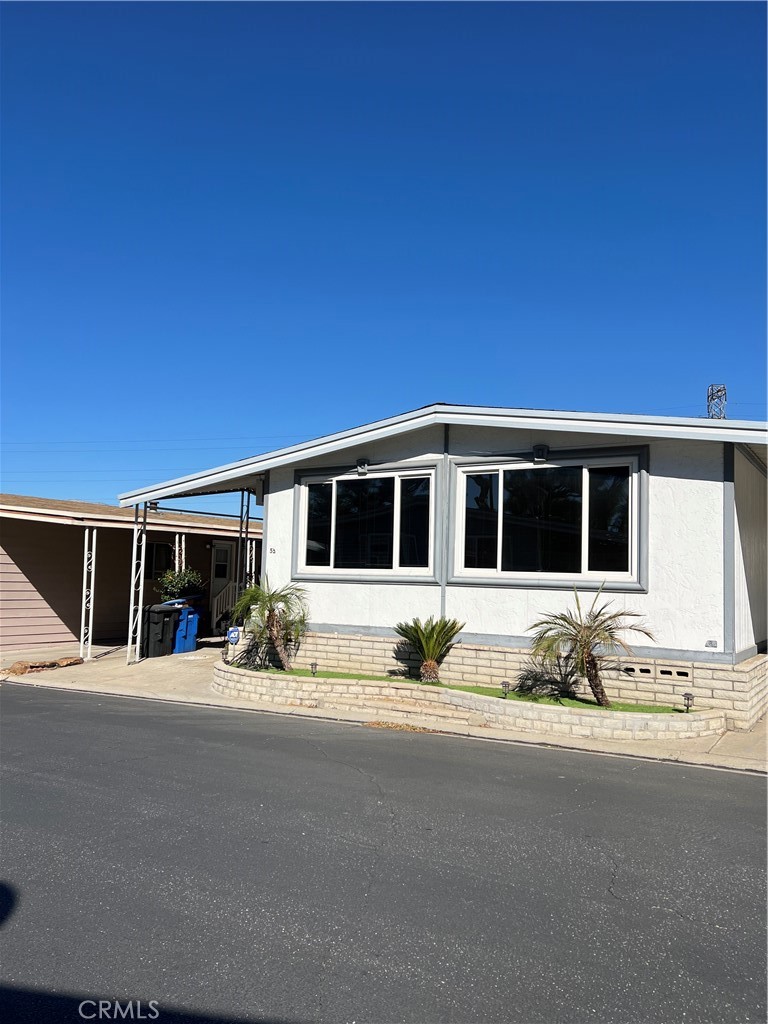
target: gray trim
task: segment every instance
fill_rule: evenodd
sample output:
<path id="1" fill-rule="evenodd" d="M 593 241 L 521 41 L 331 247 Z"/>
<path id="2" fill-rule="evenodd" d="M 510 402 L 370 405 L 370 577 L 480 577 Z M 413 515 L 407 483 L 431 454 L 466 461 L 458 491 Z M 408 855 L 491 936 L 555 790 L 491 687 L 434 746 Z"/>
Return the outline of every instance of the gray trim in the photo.
<path id="1" fill-rule="evenodd" d="M 427 470 L 434 470 L 439 466 L 441 457 L 438 453 L 431 456 L 425 456 L 424 460 L 412 462 L 394 461 L 378 463 L 370 462 L 369 469 L 374 473 L 401 472 L 417 472 Z M 356 462 L 316 468 L 311 466 L 298 467 L 294 471 L 294 484 L 300 484 L 303 478 L 327 476 L 334 479 L 352 473 L 356 475 L 357 471 L 357 466 Z"/>
<path id="2" fill-rule="evenodd" d="M 755 655 L 748 652 L 734 660 L 732 656 L 721 652 L 701 651 L 633 646 L 631 655 L 619 655 L 624 660 L 630 660 L 634 657 L 657 661 L 678 661 L 717 665 L 733 665 Z M 309 623 L 308 630 L 314 633 L 398 638 L 393 628 L 364 625 L 316 623 Z M 530 648 L 530 637 L 462 632 L 457 642 L 482 646 L 506 648 L 516 650 L 526 650 Z"/>
<path id="3" fill-rule="evenodd" d="M 733 663 L 737 664 L 759 655 L 768 653 L 768 642 L 762 642 L 762 643 L 755 645 L 754 644 L 744 650 L 733 655 Z"/>
<path id="4" fill-rule="evenodd" d="M 453 586 L 494 586 L 499 588 L 541 590 L 573 590 L 596 591 L 601 588 L 606 592 L 648 593 L 649 571 L 649 445 L 644 445 L 559 449 L 550 449 L 549 460 L 568 459 L 588 460 L 608 456 L 636 458 L 638 463 L 637 540 L 637 579 L 608 581 L 604 582 L 598 579 L 586 579 L 582 576 L 567 578 L 563 577 L 533 580 L 502 576 L 488 577 L 474 577 L 457 574 L 456 561 L 458 471 L 466 467 L 487 462 L 492 465 L 504 459 L 517 458 L 527 462 L 532 458 L 530 452 L 510 456 L 498 453 L 490 457 L 450 456 L 451 467 L 449 525 L 451 542 L 447 564 L 448 572 L 447 584 Z"/>
<path id="5" fill-rule="evenodd" d="M 648 445 L 622 445 L 614 445 L 559 448 L 550 448 L 547 461 L 556 461 L 560 459 L 601 458 L 605 456 L 632 457 L 638 457 L 642 451 L 648 452 Z M 458 466 L 491 464 L 501 461 L 520 461 L 526 463 L 533 463 L 533 454 L 531 449 L 513 451 L 503 451 L 456 455 L 451 457 L 453 463 Z"/>
<path id="6" fill-rule="evenodd" d="M 732 657 L 735 649 L 735 524 L 734 445 L 726 442 L 723 446 L 723 622 L 724 652 Z"/>
<path id="7" fill-rule="evenodd" d="M 650 517 L 650 446 L 641 446 L 638 450 L 638 465 L 639 487 L 637 511 L 638 521 L 637 535 L 638 547 L 638 582 L 640 591 L 646 594 L 649 590 Z"/>
<path id="8" fill-rule="evenodd" d="M 300 492 L 300 483 L 296 472 L 294 476 L 292 522 L 291 553 L 291 579 L 298 579 L 299 551 L 299 546 L 302 533 L 300 518 L 301 497 Z"/>
<path id="9" fill-rule="evenodd" d="M 753 453 L 749 447 L 741 444 L 736 444 L 736 449 L 746 460 L 764 476 L 768 478 L 768 467 L 762 463 L 758 457 Z"/>
<path id="10" fill-rule="evenodd" d="M 439 518 L 442 535 L 438 550 L 436 545 L 436 556 L 439 549 L 439 559 L 436 565 L 436 569 L 440 584 L 440 616 L 445 618 L 447 599 L 446 590 L 452 533 L 450 515 L 451 494 L 450 479 L 450 426 L 445 424 L 443 430 L 443 455 L 439 469 L 441 502 L 440 507 L 440 514 L 435 516 L 436 522 Z"/>
<path id="11" fill-rule="evenodd" d="M 269 528 L 269 519 L 268 512 L 269 496 L 270 474 L 268 470 L 264 476 L 262 503 L 263 511 L 263 524 L 260 573 L 260 579 L 266 578 L 266 561 L 268 556 L 269 546 L 268 540 Z"/>
<path id="12" fill-rule="evenodd" d="M 372 626 L 368 625 L 362 626 L 343 624 L 313 623 L 309 622 L 307 628 L 309 632 L 324 634 L 357 635 L 376 637 L 385 637 L 398 638 L 393 628 Z"/>
<path id="13" fill-rule="evenodd" d="M 345 575 L 304 573 L 297 572 L 292 575 L 294 581 L 311 582 L 336 583 L 340 584 L 349 583 L 374 583 L 382 585 L 390 585 L 394 584 L 401 585 L 413 584 L 426 585 L 440 585 L 437 576 L 375 576 L 362 572 L 358 575 L 350 574 Z"/>
<path id="14" fill-rule="evenodd" d="M 619 593 L 623 592 L 646 593 L 646 589 L 638 580 L 618 581 L 605 581 L 598 579 L 580 577 L 572 578 L 521 579 L 502 577 L 491 578 L 462 576 L 451 576 L 447 582 L 449 586 L 484 587 L 490 586 L 499 589 L 525 589 L 533 591 L 548 590 L 566 590 L 572 592 L 575 588 L 581 591 L 591 592 L 601 590 L 605 592 Z"/>

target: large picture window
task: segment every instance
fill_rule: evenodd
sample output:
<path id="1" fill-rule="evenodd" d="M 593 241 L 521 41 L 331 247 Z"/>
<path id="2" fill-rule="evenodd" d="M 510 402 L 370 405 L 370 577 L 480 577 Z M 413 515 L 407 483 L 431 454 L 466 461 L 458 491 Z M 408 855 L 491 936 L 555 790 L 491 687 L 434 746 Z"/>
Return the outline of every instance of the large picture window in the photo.
<path id="1" fill-rule="evenodd" d="M 513 575 L 523 577 L 578 577 L 629 578 L 635 571 L 634 512 L 637 459 L 613 461 L 600 460 L 542 465 L 520 464 L 461 470 L 459 474 L 459 507 L 463 509 L 463 528 L 459 543 L 459 575 Z"/>
<path id="2" fill-rule="evenodd" d="M 351 476 L 328 480 L 307 480 L 303 482 L 305 531 L 303 567 L 304 571 L 329 571 L 350 572 L 390 570 L 413 575 L 423 575 L 431 569 L 433 480 L 431 473 Z"/>

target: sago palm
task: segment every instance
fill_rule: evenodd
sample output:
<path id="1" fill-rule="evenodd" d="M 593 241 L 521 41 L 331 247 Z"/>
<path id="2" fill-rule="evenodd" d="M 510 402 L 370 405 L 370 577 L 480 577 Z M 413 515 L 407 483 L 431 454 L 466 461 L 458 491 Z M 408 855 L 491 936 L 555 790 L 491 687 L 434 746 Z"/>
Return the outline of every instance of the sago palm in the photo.
<path id="1" fill-rule="evenodd" d="M 576 610 L 548 616 L 533 624 L 532 651 L 534 657 L 547 661 L 553 661 L 564 655 L 570 658 L 577 673 L 586 679 L 598 705 L 607 708 L 611 706 L 603 685 L 600 672 L 600 659 L 603 652 L 610 654 L 621 650 L 628 654 L 633 653 L 621 635 L 625 631 L 635 631 L 654 641 L 654 636 L 644 625 L 630 620 L 641 618 L 638 613 L 622 611 L 612 612 L 607 611 L 610 602 L 597 605 L 602 593 L 602 586 L 588 611 L 584 613 L 578 594 L 575 590 Z"/>
<path id="2" fill-rule="evenodd" d="M 395 632 L 411 645 L 421 660 L 420 673 L 421 681 L 427 683 L 439 683 L 439 664 L 450 650 L 457 635 L 465 625 L 453 619 L 429 617 L 423 624 L 417 617 L 410 622 L 399 622 L 395 627 Z"/>
<path id="3" fill-rule="evenodd" d="M 243 619 L 247 628 L 253 632 L 256 643 L 262 645 L 269 642 L 278 656 L 284 670 L 289 671 L 291 662 L 290 650 L 296 647 L 306 630 L 308 614 L 305 592 L 301 587 L 291 584 L 272 590 L 266 576 L 261 585 L 250 587 L 243 591 L 234 606 L 233 613 L 235 620 Z"/>

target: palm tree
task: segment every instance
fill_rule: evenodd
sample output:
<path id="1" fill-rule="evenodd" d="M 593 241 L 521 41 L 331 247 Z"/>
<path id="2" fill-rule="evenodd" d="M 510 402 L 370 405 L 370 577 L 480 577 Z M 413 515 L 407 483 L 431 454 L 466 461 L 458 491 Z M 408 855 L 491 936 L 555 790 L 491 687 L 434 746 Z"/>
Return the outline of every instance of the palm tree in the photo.
<path id="1" fill-rule="evenodd" d="M 564 655 L 570 658 L 577 673 L 586 678 L 597 704 L 608 709 L 611 705 L 601 680 L 600 670 L 601 650 L 611 653 L 621 650 L 628 654 L 633 652 L 620 635 L 624 631 L 634 631 L 654 640 L 653 634 L 640 623 L 632 623 L 630 619 L 640 619 L 639 614 L 634 612 L 607 612 L 609 602 L 598 606 L 597 602 L 603 592 L 601 587 L 588 611 L 584 615 L 578 593 L 575 589 L 576 612 L 569 611 L 548 616 L 533 624 L 532 652 L 534 657 L 547 661 L 554 661 L 560 656 Z"/>
<path id="2" fill-rule="evenodd" d="M 420 678 L 423 683 L 439 684 L 439 664 L 450 650 L 457 635 L 463 628 L 465 624 L 453 619 L 440 618 L 436 620 L 432 616 L 423 623 L 417 617 L 408 623 L 402 622 L 395 626 L 395 632 L 412 646 L 421 660 Z"/>
<path id="3" fill-rule="evenodd" d="M 290 651 L 297 646 L 307 627 L 308 611 L 305 591 L 301 587 L 291 584 L 272 590 L 266 576 L 261 585 L 249 587 L 241 593 L 233 609 L 233 616 L 236 621 L 242 618 L 253 633 L 255 642 L 260 646 L 271 643 L 285 671 L 289 671 L 291 663 Z"/>

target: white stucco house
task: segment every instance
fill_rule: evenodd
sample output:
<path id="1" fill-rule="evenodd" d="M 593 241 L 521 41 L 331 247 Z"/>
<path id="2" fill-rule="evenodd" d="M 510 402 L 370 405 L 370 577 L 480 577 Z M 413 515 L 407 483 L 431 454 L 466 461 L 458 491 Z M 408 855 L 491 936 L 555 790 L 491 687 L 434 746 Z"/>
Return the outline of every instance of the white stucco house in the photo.
<path id="1" fill-rule="evenodd" d="M 468 678 L 480 670 L 490 679 L 508 678 L 523 662 L 531 624 L 542 615 L 571 606 L 574 586 L 582 593 L 599 591 L 617 607 L 640 612 L 656 638 L 633 647 L 636 657 L 619 663 L 610 685 L 625 699 L 671 698 L 689 689 L 699 701 L 728 708 L 733 727 L 749 727 L 765 708 L 768 691 L 766 568 L 766 424 L 761 422 L 490 408 L 436 404 L 120 497 L 124 506 L 177 496 L 239 490 L 252 492 L 264 506 L 263 573 L 274 586 L 296 580 L 307 590 L 313 627 L 300 657 L 327 665 L 393 668 L 393 625 L 399 620 L 442 614 L 466 622 L 461 642 L 446 662 L 445 678 Z"/>

